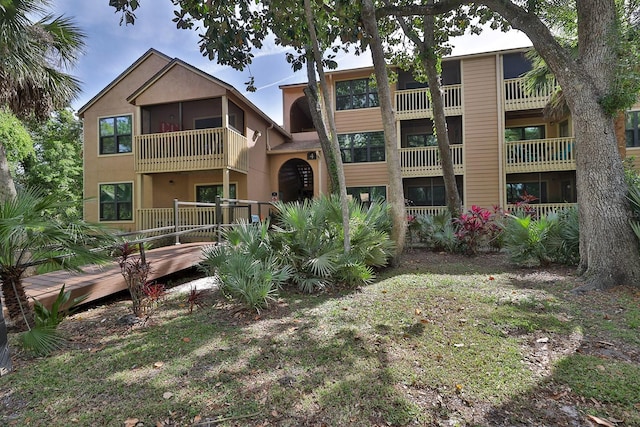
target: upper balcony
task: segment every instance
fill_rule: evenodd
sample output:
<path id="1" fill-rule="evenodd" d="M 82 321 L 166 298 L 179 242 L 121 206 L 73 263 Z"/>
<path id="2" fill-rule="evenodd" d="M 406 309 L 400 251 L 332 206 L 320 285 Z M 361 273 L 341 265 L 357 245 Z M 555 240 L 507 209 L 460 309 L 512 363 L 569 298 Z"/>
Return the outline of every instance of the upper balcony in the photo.
<path id="1" fill-rule="evenodd" d="M 575 153 L 575 138 L 569 137 L 567 138 L 559 138 L 505 142 L 505 173 L 516 173 L 539 172 L 567 170 L 576 170 Z"/>
<path id="2" fill-rule="evenodd" d="M 526 78 L 522 78 L 504 79 L 503 101 L 504 111 L 510 111 L 540 109 L 546 106 L 555 90 L 557 85 L 555 81 L 547 83 L 537 88 L 534 93 L 529 93 L 526 89 Z"/>
<path id="3" fill-rule="evenodd" d="M 248 146 L 246 137 L 230 128 L 208 128 L 202 129 L 137 135 L 134 139 L 135 171 L 141 173 L 179 172 L 219 169 L 230 169 L 245 173 L 248 171 Z"/>
<path id="4" fill-rule="evenodd" d="M 428 146 L 430 147 L 402 148 L 399 149 L 400 154 L 401 172 L 403 178 L 412 177 L 425 177 L 442 176 L 442 168 L 439 151 L 437 146 Z M 450 151 L 452 156 L 455 175 L 463 174 L 464 170 L 463 155 L 463 148 L 462 144 L 455 144 L 450 146 Z"/>
<path id="5" fill-rule="evenodd" d="M 432 118 L 433 114 L 429 90 L 428 88 L 421 88 L 417 89 L 399 90 L 395 92 L 396 110 L 396 120 L 405 120 L 425 118 Z M 462 87 L 459 83 L 454 85 L 447 85 L 443 86 L 443 95 L 445 107 L 445 114 L 449 116 L 462 115 Z"/>

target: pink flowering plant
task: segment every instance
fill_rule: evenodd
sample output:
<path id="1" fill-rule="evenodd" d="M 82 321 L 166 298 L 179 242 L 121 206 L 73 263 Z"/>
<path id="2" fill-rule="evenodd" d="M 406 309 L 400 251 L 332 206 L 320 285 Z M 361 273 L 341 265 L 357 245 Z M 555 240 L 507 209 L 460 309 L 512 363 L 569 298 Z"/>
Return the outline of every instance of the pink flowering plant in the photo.
<path id="1" fill-rule="evenodd" d="M 466 253 L 472 255 L 477 254 L 483 245 L 488 245 L 497 240 L 502 231 L 502 227 L 496 219 L 499 217 L 501 210 L 498 208 L 494 208 L 494 212 L 478 206 L 474 205 L 465 213 L 461 214 L 459 218 L 453 219 L 457 229 L 456 236 L 462 245 Z"/>

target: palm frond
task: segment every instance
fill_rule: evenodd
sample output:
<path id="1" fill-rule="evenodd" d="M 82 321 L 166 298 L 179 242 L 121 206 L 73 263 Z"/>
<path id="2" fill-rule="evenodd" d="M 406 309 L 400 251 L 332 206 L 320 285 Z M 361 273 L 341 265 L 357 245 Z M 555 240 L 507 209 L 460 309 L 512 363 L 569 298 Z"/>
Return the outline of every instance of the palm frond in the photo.
<path id="1" fill-rule="evenodd" d="M 65 340 L 59 332 L 53 327 L 35 327 L 21 335 L 21 341 L 24 348 L 39 356 L 45 356 L 60 348 L 64 345 Z"/>

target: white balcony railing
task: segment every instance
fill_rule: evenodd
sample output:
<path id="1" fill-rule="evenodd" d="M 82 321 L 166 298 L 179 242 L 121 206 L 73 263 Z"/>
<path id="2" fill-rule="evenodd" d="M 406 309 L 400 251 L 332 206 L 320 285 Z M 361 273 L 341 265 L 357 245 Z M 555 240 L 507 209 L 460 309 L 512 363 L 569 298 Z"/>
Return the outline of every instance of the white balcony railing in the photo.
<path id="1" fill-rule="evenodd" d="M 229 168 L 242 172 L 248 172 L 248 150 L 246 138 L 232 129 L 224 128 L 215 128 L 139 135 L 134 137 L 135 151 L 135 170 L 139 173 L 175 172 Z"/>
<path id="2" fill-rule="evenodd" d="M 557 213 L 563 210 L 573 207 L 577 207 L 577 203 L 543 203 L 539 204 L 528 204 L 526 207 L 527 211 L 534 210 L 538 218 L 544 215 L 545 216 L 551 213 Z M 513 213 L 517 212 L 520 209 L 514 204 L 508 204 L 506 210 Z"/>
<path id="3" fill-rule="evenodd" d="M 401 120 L 424 118 L 432 118 L 433 115 L 430 96 L 428 87 L 419 89 L 403 90 L 398 90 L 395 95 L 396 103 L 396 119 Z M 449 85 L 443 86 L 443 95 L 445 107 L 445 114 L 449 116 L 462 114 L 462 85 Z"/>
<path id="4" fill-rule="evenodd" d="M 534 93 L 529 93 L 526 89 L 525 78 L 518 78 L 514 79 L 504 79 L 504 86 L 503 100 L 505 111 L 509 111 L 535 109 L 544 108 L 550 99 L 555 90 L 557 85 L 555 81 L 551 81 L 537 88 Z"/>
<path id="5" fill-rule="evenodd" d="M 438 176 L 442 176 L 442 169 L 439 152 L 437 146 L 428 146 L 430 147 L 407 148 L 400 148 L 400 155 L 401 171 L 403 177 L 415 177 Z M 463 153 L 463 144 L 450 145 L 450 150 L 453 162 L 455 174 L 463 174 L 464 170 Z"/>
<path id="6" fill-rule="evenodd" d="M 505 142 L 505 173 L 511 173 L 552 171 L 563 170 L 575 170 L 575 138 L 555 138 L 547 139 Z"/>

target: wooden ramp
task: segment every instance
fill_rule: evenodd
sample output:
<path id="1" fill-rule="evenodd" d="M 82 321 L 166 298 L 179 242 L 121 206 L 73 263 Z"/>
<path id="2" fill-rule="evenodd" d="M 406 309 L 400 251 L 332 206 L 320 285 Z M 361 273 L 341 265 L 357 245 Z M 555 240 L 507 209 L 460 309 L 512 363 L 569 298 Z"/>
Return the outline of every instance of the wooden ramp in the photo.
<path id="1" fill-rule="evenodd" d="M 71 299 L 88 293 L 88 297 L 84 303 L 98 299 L 126 289 L 127 287 L 118 265 L 114 262 L 100 266 L 88 266 L 84 268 L 82 273 L 59 271 L 25 278 L 23 282 L 28 297 L 32 297 L 48 307 L 54 302 L 61 288 L 65 283 L 65 290 L 71 291 Z M 202 260 L 202 248 L 212 242 L 197 242 L 164 247 L 145 251 L 147 261 L 150 265 L 151 269 L 148 280 L 153 280 L 194 266 Z"/>

